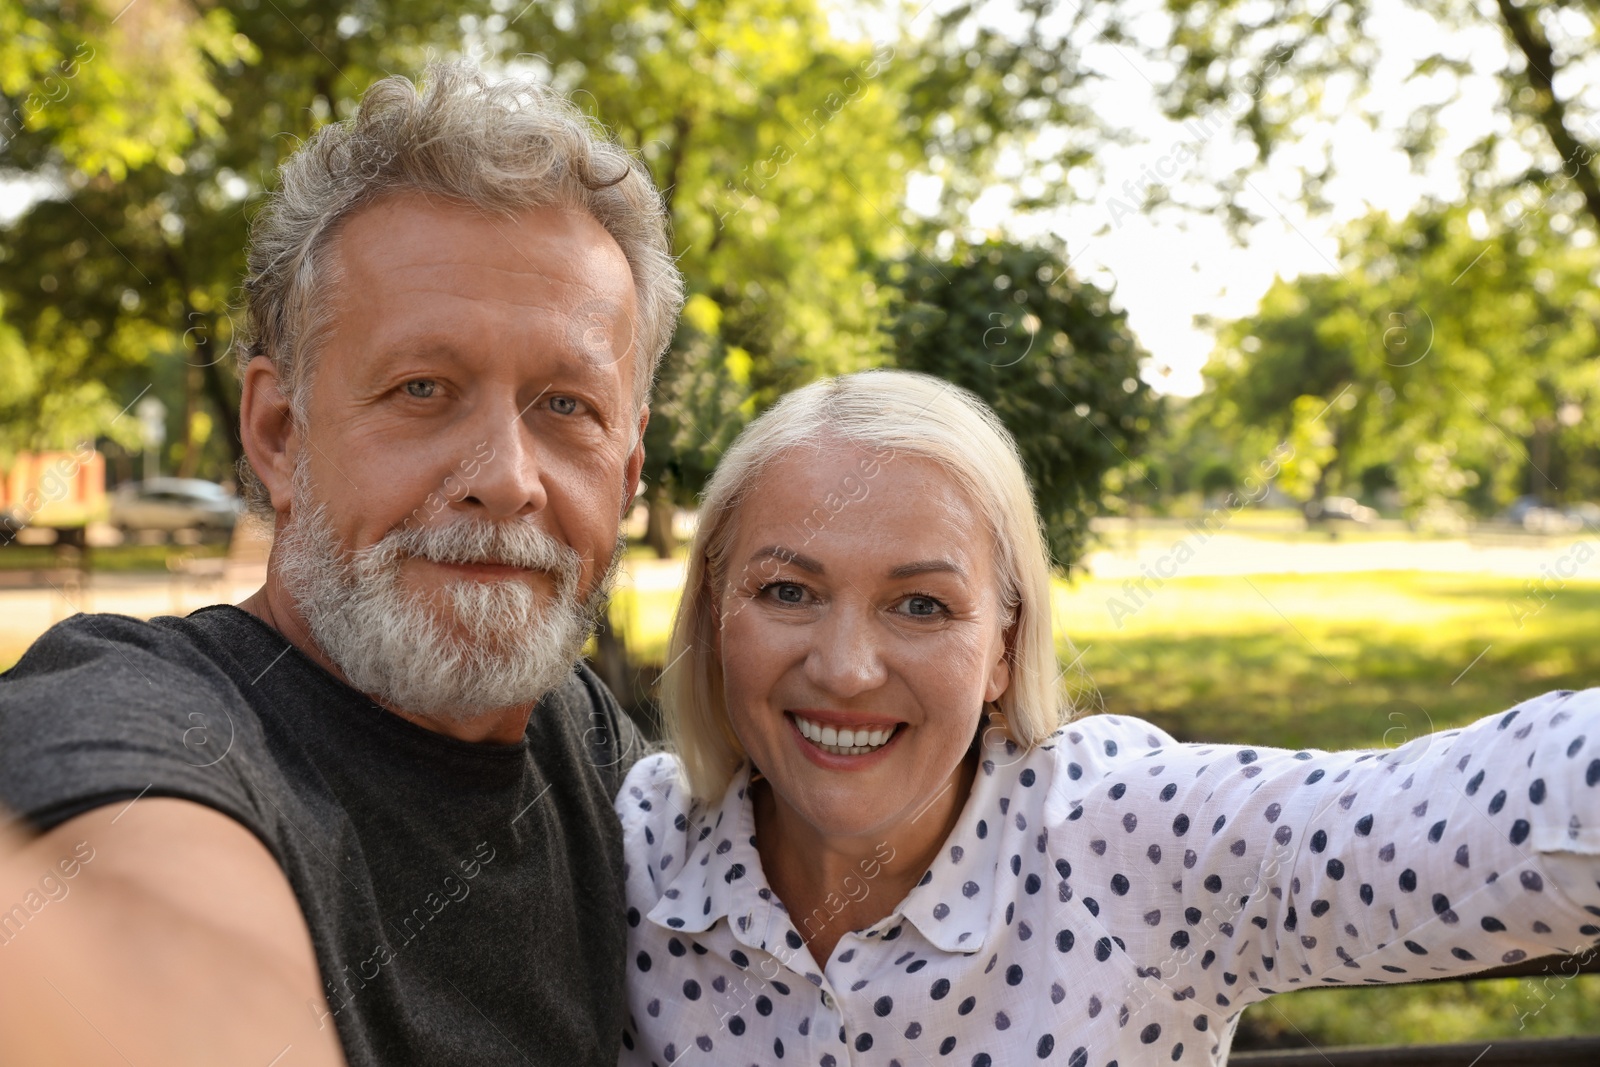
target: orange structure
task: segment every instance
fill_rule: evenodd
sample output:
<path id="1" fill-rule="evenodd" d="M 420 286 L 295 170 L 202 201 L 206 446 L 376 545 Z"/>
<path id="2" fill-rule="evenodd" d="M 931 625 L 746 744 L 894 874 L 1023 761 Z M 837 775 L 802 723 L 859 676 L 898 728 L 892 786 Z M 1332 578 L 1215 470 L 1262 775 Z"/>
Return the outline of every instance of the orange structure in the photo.
<path id="1" fill-rule="evenodd" d="M 103 455 L 86 443 L 71 451 L 22 452 L 0 468 L 0 512 L 14 524 L 61 529 L 80 528 L 105 517 L 107 510 L 105 459 Z"/>

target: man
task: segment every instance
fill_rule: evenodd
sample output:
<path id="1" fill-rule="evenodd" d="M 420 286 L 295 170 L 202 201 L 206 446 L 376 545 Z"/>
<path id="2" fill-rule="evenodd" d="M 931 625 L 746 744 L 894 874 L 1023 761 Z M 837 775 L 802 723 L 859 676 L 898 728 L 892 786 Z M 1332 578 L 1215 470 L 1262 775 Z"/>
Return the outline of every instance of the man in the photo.
<path id="1" fill-rule="evenodd" d="M 207 607 L 185 619 L 78 615 L 50 630 L 0 682 L 0 801 L 41 837 L 0 852 L 0 1062 L 35 1064 L 614 1064 L 621 1030 L 624 931 L 619 840 L 610 802 L 638 747 L 613 698 L 578 659 L 606 596 L 620 522 L 638 485 L 649 385 L 682 301 L 659 195 L 630 155 L 600 138 L 572 105 L 534 84 L 488 83 L 470 67 L 434 68 L 424 93 L 398 77 L 374 85 L 353 122 L 328 127 L 290 159 L 251 239 L 241 413 L 247 498 L 277 529 L 266 585 L 240 605 Z"/>

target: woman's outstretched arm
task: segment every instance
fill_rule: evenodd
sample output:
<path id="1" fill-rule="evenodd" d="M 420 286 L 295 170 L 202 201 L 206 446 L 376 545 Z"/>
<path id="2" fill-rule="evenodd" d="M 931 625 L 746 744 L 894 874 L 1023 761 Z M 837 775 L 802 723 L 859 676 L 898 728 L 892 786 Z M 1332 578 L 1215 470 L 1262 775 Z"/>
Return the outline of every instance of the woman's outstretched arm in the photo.
<path id="1" fill-rule="evenodd" d="M 1177 996 L 1229 1014 L 1274 992 L 1325 985 L 1403 982 L 1466 973 L 1600 943 L 1600 689 L 1545 694 L 1459 730 L 1427 735 L 1395 749 L 1343 752 L 1164 744 L 1121 763 L 1080 800 L 1084 812 L 1066 827 L 1112 827 L 1089 847 L 1122 851 L 1126 873 L 1106 890 L 1091 886 L 1108 924 L 1133 933 L 1125 948 L 1140 966 L 1130 1003 Z"/>

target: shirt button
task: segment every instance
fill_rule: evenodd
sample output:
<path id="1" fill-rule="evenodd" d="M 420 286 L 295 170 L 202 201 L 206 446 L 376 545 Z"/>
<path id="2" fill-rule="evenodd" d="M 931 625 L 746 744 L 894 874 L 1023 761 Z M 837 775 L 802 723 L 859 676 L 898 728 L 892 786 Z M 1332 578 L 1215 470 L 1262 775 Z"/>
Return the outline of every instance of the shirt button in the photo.
<path id="1" fill-rule="evenodd" d="M 823 992 L 822 997 L 822 1001 L 825 1007 L 833 1008 L 834 1004 L 833 999 L 829 993 Z"/>

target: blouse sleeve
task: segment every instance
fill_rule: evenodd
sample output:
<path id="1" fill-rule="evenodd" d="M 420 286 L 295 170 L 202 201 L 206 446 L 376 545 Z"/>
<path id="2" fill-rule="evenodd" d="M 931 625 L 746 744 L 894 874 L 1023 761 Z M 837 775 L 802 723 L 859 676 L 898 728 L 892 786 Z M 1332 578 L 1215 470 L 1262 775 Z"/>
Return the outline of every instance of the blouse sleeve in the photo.
<path id="1" fill-rule="evenodd" d="M 1183 916 L 1169 938 L 1147 937 L 1130 946 L 1149 996 L 1194 998 L 1235 1010 L 1275 992 L 1320 985 L 1401 982 L 1468 973 L 1600 942 L 1600 689 L 1551 692 L 1461 729 L 1423 736 L 1395 749 L 1335 752 L 1183 745 L 1152 753 L 1108 778 L 1085 802 L 1084 822 L 1114 825 L 1133 807 L 1160 810 L 1183 835 L 1168 852 L 1184 869 L 1165 871 L 1147 890 Z"/>

